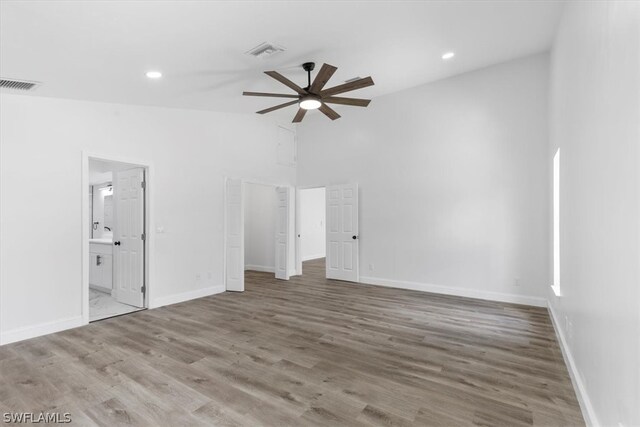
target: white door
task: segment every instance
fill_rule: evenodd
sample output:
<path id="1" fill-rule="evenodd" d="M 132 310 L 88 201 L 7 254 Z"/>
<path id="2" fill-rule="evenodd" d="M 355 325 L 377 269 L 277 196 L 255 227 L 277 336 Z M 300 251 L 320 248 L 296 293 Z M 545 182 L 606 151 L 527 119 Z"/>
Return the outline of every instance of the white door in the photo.
<path id="1" fill-rule="evenodd" d="M 226 225 L 225 229 L 226 279 L 226 291 L 244 291 L 244 218 L 243 195 L 243 184 L 241 180 L 233 179 L 227 179 L 226 186 L 225 217 Z"/>
<path id="2" fill-rule="evenodd" d="M 347 185 L 329 186 L 326 190 L 326 233 L 327 237 L 326 252 L 326 278 L 333 279 L 355 282 L 359 281 L 359 256 L 358 233 L 358 187 L 356 183 Z"/>
<path id="3" fill-rule="evenodd" d="M 279 187 L 276 189 L 277 197 L 276 232 L 275 241 L 275 277 L 278 279 L 289 280 L 289 270 L 290 226 L 291 217 L 290 213 L 291 189 L 288 187 Z"/>
<path id="4" fill-rule="evenodd" d="M 114 266 L 113 286 L 116 300 L 120 302 L 142 308 L 144 304 L 144 177 L 144 168 L 135 168 L 128 170 L 116 172 L 114 182 L 114 228 L 113 232 Z"/>

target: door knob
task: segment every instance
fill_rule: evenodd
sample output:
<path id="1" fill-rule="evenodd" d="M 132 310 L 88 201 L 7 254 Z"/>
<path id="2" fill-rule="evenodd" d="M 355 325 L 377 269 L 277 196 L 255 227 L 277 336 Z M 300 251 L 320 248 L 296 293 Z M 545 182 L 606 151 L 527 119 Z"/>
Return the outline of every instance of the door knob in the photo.
<path id="1" fill-rule="evenodd" d="M 115 240 L 114 245 L 119 246 L 121 245 L 121 242 L 120 241 L 116 241 Z"/>
<path id="2" fill-rule="evenodd" d="M 356 234 L 355 236 L 354 234 L 352 237 L 353 240 L 356 240 L 357 238 Z"/>

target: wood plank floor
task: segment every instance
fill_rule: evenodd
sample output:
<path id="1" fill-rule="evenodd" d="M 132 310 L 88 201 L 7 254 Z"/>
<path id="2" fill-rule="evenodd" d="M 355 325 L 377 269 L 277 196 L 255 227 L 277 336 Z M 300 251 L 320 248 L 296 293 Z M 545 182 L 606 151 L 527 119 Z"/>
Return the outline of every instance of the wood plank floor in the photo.
<path id="1" fill-rule="evenodd" d="M 305 275 L 286 282 L 274 280 L 270 273 L 247 272 L 246 293 L 227 293 L 93 323 L 84 327 L 0 347 L 0 412 L 70 412 L 74 425 L 155 425 L 178 426 L 231 425 L 254 426 L 461 425 L 508 426 L 531 425 L 585 425 L 546 309 L 325 280 L 323 260 L 305 263 Z"/>

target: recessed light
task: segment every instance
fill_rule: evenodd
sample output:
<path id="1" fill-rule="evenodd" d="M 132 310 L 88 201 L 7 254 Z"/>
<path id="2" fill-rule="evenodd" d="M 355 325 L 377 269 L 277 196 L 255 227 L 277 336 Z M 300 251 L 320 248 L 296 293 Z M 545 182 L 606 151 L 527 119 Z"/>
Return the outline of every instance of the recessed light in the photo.
<path id="1" fill-rule="evenodd" d="M 162 73 L 159 71 L 149 71 L 145 74 L 147 78 L 153 79 L 157 79 L 162 77 Z"/>
<path id="2" fill-rule="evenodd" d="M 456 55 L 455 54 L 454 52 L 447 52 L 442 55 L 442 59 L 445 60 L 447 60 L 452 58 Z"/>

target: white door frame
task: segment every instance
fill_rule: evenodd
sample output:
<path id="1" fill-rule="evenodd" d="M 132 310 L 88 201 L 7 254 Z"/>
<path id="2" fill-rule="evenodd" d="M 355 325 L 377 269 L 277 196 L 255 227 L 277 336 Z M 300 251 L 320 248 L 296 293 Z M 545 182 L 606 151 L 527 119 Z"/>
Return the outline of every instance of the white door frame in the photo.
<path id="1" fill-rule="evenodd" d="M 300 190 L 315 189 L 322 188 L 326 189 L 328 185 L 311 185 L 307 186 L 299 186 L 295 187 L 295 243 L 296 275 L 302 275 L 303 271 L 302 270 L 301 245 L 301 217 L 300 194 Z M 326 235 L 325 237 L 325 243 L 326 241 Z M 325 210 L 326 212 L 326 205 Z"/>
<path id="2" fill-rule="evenodd" d="M 228 228 L 226 212 L 227 189 L 226 184 L 228 179 L 240 179 L 244 185 L 248 184 L 261 185 L 272 187 L 274 187 L 274 194 L 277 187 L 290 187 L 293 191 L 297 188 L 293 185 L 256 177 L 250 177 L 246 178 L 237 176 L 225 175 L 222 180 L 224 195 L 224 224 L 222 248 L 223 248 L 223 275 L 225 283 L 225 289 L 226 287 L 226 281 L 227 249 L 226 244 L 227 226 Z M 245 226 L 245 221 L 243 217 L 243 229 Z M 274 245 L 275 243 L 275 235 L 274 237 Z M 296 192 L 296 198 L 297 196 L 297 190 Z"/>
<path id="3" fill-rule="evenodd" d="M 150 267 L 154 266 L 155 250 L 153 243 L 153 237 L 150 231 L 154 229 L 154 171 L 153 162 L 146 160 L 135 159 L 109 154 L 91 152 L 82 150 L 81 196 L 81 213 L 82 217 L 81 242 L 82 263 L 81 274 L 81 305 L 82 325 L 89 324 L 89 241 L 90 237 L 89 232 L 89 195 L 87 190 L 90 184 L 89 173 L 89 160 L 91 159 L 129 164 L 133 167 L 141 167 L 145 169 L 145 178 L 146 184 L 145 193 L 145 224 L 144 228 L 145 238 L 145 250 L 144 260 L 145 264 L 144 279 L 145 291 L 144 308 L 153 308 L 153 287 L 149 285 L 154 281 L 154 270 Z"/>

